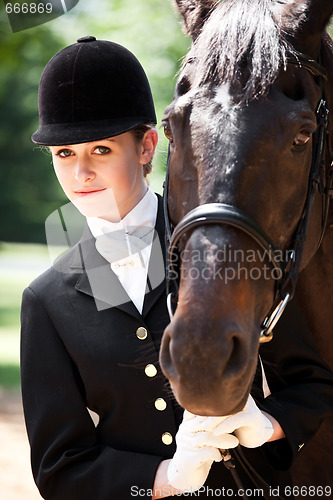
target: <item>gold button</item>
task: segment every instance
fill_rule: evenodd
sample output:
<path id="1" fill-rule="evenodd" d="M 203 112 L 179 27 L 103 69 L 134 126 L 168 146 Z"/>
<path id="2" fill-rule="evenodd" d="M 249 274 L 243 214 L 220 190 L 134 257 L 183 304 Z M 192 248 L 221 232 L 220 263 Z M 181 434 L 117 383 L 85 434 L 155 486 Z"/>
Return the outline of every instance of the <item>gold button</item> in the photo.
<path id="1" fill-rule="evenodd" d="M 155 408 L 160 411 L 164 411 L 166 409 L 167 405 L 166 401 L 162 398 L 157 398 L 155 402 Z"/>
<path id="2" fill-rule="evenodd" d="M 140 327 L 136 330 L 136 334 L 137 338 L 141 340 L 145 340 L 147 337 L 147 331 L 144 327 Z"/>
<path id="3" fill-rule="evenodd" d="M 157 370 L 155 366 L 152 364 L 148 364 L 145 368 L 145 374 L 149 377 L 153 377 L 157 374 Z"/>
<path id="4" fill-rule="evenodd" d="M 173 437 L 172 436 L 169 432 L 164 432 L 166 433 L 163 433 L 162 437 L 162 441 L 166 446 L 171 445 L 173 441 Z"/>

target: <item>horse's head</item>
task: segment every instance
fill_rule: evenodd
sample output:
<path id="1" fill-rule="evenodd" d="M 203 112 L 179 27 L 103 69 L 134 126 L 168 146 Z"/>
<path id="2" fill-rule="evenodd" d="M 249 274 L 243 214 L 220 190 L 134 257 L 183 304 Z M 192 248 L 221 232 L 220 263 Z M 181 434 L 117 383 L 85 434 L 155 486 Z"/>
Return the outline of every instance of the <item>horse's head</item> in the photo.
<path id="1" fill-rule="evenodd" d="M 309 1 L 228 0 L 218 3 L 211 0 L 177 0 L 178 7 L 184 18 L 187 31 L 192 35 L 193 45 L 184 62 L 176 87 L 173 101 L 165 111 L 164 121 L 166 134 L 170 140 L 170 169 L 168 187 L 168 205 L 171 222 L 176 225 L 195 207 L 211 203 L 218 203 L 234 207 L 256 224 L 272 243 L 276 260 L 280 260 L 283 269 L 287 260 L 301 259 L 288 251 L 294 246 L 294 236 L 305 211 L 312 158 L 318 123 L 316 111 L 323 96 L 324 79 L 320 68 L 310 59 L 319 60 L 322 65 L 329 66 L 330 41 L 321 35 L 333 11 L 333 3 L 326 0 Z M 164 334 L 161 352 L 161 365 L 180 404 L 192 412 L 203 415 L 229 414 L 243 407 L 249 392 L 257 363 L 260 325 L 274 302 L 278 275 L 264 248 L 250 232 L 225 220 L 221 223 L 195 224 L 185 231 L 178 244 L 181 266 L 178 306 L 171 322 Z M 307 224 L 308 234 L 300 265 L 304 267 L 316 250 L 321 234 L 322 199 L 319 193 L 314 196 L 312 214 Z M 302 59 L 301 53 L 306 53 L 309 59 Z"/>

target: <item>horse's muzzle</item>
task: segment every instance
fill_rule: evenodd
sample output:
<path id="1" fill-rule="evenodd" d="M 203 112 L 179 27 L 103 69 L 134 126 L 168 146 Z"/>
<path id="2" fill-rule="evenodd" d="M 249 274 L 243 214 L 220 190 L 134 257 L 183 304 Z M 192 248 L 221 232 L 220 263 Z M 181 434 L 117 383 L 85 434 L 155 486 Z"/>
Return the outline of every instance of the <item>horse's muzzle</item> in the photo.
<path id="1" fill-rule="evenodd" d="M 163 372 L 170 382 L 174 394 L 179 404 L 192 413 L 209 416 L 228 415 L 240 410 L 245 404 L 250 388 L 257 362 L 257 357 L 249 354 L 250 345 L 243 339 L 251 337 L 236 330 L 233 325 L 223 324 L 223 332 L 219 329 L 220 335 L 216 335 L 213 340 L 207 321 L 205 333 L 198 323 L 189 321 L 184 322 L 177 314 L 164 333 L 160 354 L 160 363 Z"/>

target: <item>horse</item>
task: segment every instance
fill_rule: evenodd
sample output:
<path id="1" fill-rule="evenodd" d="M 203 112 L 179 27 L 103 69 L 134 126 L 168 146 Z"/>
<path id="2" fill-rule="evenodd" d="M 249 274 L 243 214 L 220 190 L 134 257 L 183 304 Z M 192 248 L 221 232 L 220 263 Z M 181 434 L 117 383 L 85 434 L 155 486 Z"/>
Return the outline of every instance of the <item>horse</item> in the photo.
<path id="1" fill-rule="evenodd" d="M 333 209 L 329 202 L 332 195 L 332 157 L 333 121 L 328 118 L 329 109 L 333 110 L 333 44 L 326 30 L 333 11 L 333 2 L 324 0 L 175 0 L 187 33 L 192 37 L 192 45 L 179 73 L 172 103 L 167 107 L 162 121 L 169 144 L 168 170 L 165 185 L 167 229 L 170 221 L 169 282 L 168 304 L 172 320 L 164 332 L 160 354 L 160 364 L 178 402 L 189 411 L 201 415 L 228 415 L 240 410 L 246 402 L 257 365 L 259 344 L 272 338 L 274 328 L 288 302 L 294 301 L 314 337 L 323 360 L 333 369 L 332 311 L 333 303 Z M 333 444 L 333 420 L 328 418 L 297 460 L 293 470 L 295 483 L 302 485 L 323 485 L 332 483 L 331 448 Z"/>

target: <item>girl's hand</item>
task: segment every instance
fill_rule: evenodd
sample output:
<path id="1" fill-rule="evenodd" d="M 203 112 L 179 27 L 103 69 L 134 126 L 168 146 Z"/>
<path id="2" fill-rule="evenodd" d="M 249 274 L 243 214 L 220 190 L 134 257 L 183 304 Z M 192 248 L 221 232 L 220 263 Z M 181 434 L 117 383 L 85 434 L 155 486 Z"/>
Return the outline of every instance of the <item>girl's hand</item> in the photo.
<path id="1" fill-rule="evenodd" d="M 236 447 L 239 443 L 237 437 L 226 433 L 224 434 L 215 435 L 212 431 L 228 417 L 202 417 L 191 414 L 185 410 L 182 424 L 180 426 L 176 438 L 177 450 L 169 464 L 167 475 L 169 483 L 175 488 L 184 492 L 198 490 L 205 482 L 209 473 L 212 463 L 221 461 L 222 457 L 219 449 L 224 449 Z"/>
<path id="2" fill-rule="evenodd" d="M 230 416 L 214 429 L 213 434 L 217 436 L 232 432 L 238 439 L 240 444 L 251 449 L 260 446 L 272 438 L 274 432 L 273 419 L 259 410 L 250 394 L 248 400 L 243 410 L 231 416 Z"/>
<path id="3" fill-rule="evenodd" d="M 283 438 L 284 433 L 278 422 L 270 415 L 259 410 L 251 396 L 249 396 L 248 401 L 243 410 L 234 415 L 222 417 L 204 417 L 193 415 L 185 410 L 183 420 L 176 436 L 177 449 L 173 459 L 162 461 L 158 467 L 155 479 L 153 500 L 181 494 L 181 492 L 198 490 L 206 481 L 211 466 L 214 461 L 221 461 L 221 455 L 219 450 L 233 448 L 240 444 L 247 447 L 256 447 L 261 445 L 265 442 Z"/>
<path id="4" fill-rule="evenodd" d="M 168 460 L 163 460 L 159 465 L 156 474 L 154 483 L 153 490 L 152 500 L 156 500 L 167 497 L 182 493 L 173 488 L 168 482 L 167 473 L 168 467 L 171 461 L 171 459 Z"/>

